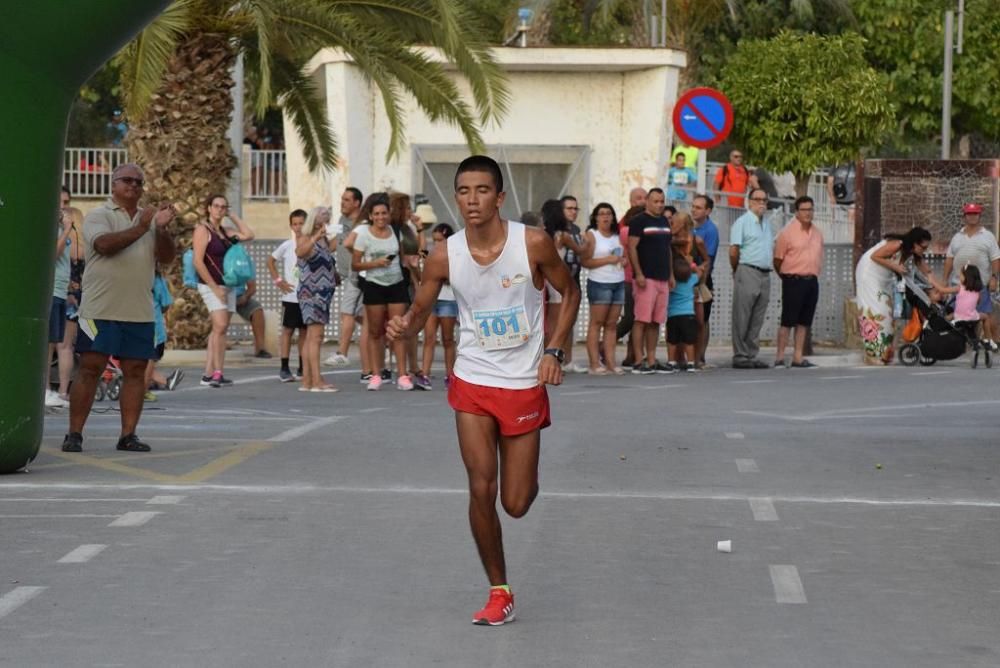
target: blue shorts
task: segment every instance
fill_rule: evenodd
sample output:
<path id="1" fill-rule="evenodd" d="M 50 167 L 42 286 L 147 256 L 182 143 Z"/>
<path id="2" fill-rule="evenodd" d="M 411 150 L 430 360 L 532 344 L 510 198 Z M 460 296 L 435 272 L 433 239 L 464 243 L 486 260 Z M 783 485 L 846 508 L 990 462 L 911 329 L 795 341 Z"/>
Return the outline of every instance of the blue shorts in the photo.
<path id="1" fill-rule="evenodd" d="M 458 318 L 459 313 L 458 308 L 457 301 L 453 300 L 437 300 L 434 306 L 433 314 L 438 317 Z"/>
<path id="2" fill-rule="evenodd" d="M 48 343 L 61 343 L 64 337 L 67 315 L 66 299 L 53 296 L 50 308 L 50 313 L 48 327 Z"/>
<path id="3" fill-rule="evenodd" d="M 615 283 L 604 283 L 598 282 L 588 279 L 586 288 L 588 301 L 592 304 L 603 305 L 619 305 L 624 304 L 625 298 L 625 285 L 624 281 Z"/>
<path id="4" fill-rule="evenodd" d="M 993 310 L 991 294 L 988 288 L 984 287 L 984 289 L 980 291 L 980 298 L 976 309 L 979 314 L 990 314 Z"/>
<path id="5" fill-rule="evenodd" d="M 153 322 L 144 323 L 103 320 L 96 320 L 80 318 L 76 346 L 77 353 L 97 352 L 123 359 L 156 359 L 156 351 L 154 345 L 155 327 Z"/>

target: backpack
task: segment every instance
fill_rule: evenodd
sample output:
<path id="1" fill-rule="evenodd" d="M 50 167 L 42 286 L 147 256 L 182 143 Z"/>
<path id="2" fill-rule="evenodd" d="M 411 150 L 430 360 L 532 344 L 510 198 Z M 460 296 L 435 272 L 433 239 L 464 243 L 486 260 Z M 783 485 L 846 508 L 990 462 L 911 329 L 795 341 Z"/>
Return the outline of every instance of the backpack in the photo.
<path id="1" fill-rule="evenodd" d="M 189 248 L 182 254 L 183 282 L 183 286 L 190 288 L 197 288 L 198 282 L 197 272 L 196 272 L 193 261 L 193 249 Z"/>
<path id="2" fill-rule="evenodd" d="M 237 242 L 228 249 L 223 259 L 223 280 L 227 287 L 236 287 L 245 284 L 249 281 L 254 279 L 255 273 L 253 262 L 243 246 Z"/>

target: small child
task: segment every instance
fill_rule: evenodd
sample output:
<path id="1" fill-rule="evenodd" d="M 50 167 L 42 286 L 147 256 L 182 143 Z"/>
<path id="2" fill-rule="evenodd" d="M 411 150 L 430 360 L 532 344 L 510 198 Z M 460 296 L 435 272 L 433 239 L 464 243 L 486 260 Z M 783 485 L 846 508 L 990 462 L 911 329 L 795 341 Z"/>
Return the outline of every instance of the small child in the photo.
<path id="1" fill-rule="evenodd" d="M 695 313 L 695 289 L 700 279 L 700 270 L 684 257 L 675 253 L 673 264 L 675 287 L 670 292 L 667 314 L 667 337 L 669 361 L 668 366 L 675 370 L 696 371 L 695 362 L 695 345 L 697 341 L 698 329 Z"/>
<path id="2" fill-rule="evenodd" d="M 163 358 L 167 336 L 164 315 L 174 302 L 168 287 L 157 266 L 154 275 L 153 289 L 154 315 L 154 342 L 156 357 L 148 362 L 145 376 L 146 390 L 144 401 L 156 401 L 158 397 L 152 392 L 153 388 L 159 389 L 174 390 L 184 375 L 181 370 L 175 370 L 166 378 L 156 370 L 156 363 Z"/>
<path id="3" fill-rule="evenodd" d="M 978 313 L 977 308 L 981 295 L 983 285 L 979 270 L 975 265 L 965 265 L 960 274 L 960 285 L 957 290 L 953 320 L 958 321 L 979 321 L 985 318 L 985 314 Z"/>

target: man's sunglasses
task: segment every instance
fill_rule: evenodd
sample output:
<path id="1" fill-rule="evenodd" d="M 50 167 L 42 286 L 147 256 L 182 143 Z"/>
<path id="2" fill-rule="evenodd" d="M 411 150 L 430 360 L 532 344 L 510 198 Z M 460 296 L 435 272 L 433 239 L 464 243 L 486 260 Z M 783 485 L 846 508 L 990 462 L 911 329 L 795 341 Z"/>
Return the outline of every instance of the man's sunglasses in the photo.
<path id="1" fill-rule="evenodd" d="M 142 187 L 144 184 L 144 180 L 139 178 L 129 177 L 120 177 L 115 179 L 115 181 L 120 181 L 125 183 L 126 185 Z"/>

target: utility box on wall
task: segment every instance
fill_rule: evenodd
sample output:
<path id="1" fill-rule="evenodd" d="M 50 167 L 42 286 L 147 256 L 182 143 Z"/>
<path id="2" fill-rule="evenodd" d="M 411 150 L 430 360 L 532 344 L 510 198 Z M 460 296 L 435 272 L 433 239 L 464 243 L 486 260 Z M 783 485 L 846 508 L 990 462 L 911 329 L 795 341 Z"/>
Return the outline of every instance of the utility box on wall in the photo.
<path id="1" fill-rule="evenodd" d="M 975 201 L 983 206 L 983 225 L 996 234 L 1000 211 L 1000 160 L 866 160 L 859 171 L 854 240 L 855 261 L 887 233 L 902 233 L 917 225 L 929 230 L 933 236 L 932 253 L 943 254 L 951 238 L 963 225 L 962 204 Z"/>

